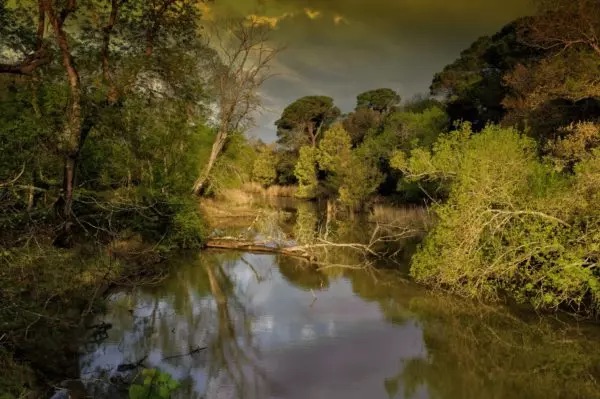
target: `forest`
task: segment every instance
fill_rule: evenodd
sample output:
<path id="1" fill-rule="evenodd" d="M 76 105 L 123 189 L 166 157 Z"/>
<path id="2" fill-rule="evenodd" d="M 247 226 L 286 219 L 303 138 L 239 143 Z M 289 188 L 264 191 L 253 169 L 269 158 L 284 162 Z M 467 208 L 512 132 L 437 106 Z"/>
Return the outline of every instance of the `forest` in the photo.
<path id="1" fill-rule="evenodd" d="M 425 286 L 480 300 L 517 302 L 545 312 L 562 311 L 593 319 L 600 315 L 600 3 L 595 0 L 539 0 L 536 14 L 513 21 L 494 34 L 479 38 L 433 78 L 428 94 L 407 98 L 387 87 L 357 93 L 355 110 L 344 114 L 330 96 L 303 96 L 287 106 L 275 123 L 277 141 L 269 144 L 245 135 L 261 105 L 259 92 L 280 49 L 269 46 L 272 27 L 247 19 L 222 21 L 210 27 L 202 21 L 203 0 L 126 1 L 122 0 L 0 0 L 0 288 L 0 370 L 0 398 L 18 397 L 24 390 L 52 382 L 55 366 L 40 358 L 40 348 L 57 345 L 102 304 L 97 301 L 106 287 L 165 275 L 160 263 L 176 250 L 202 250 L 211 230 L 199 205 L 208 197 L 224 201 L 239 191 L 271 196 L 292 196 L 304 201 L 324 201 L 333 204 L 339 217 L 348 218 L 379 203 L 428 207 L 433 222 L 410 262 L 410 277 Z M 74 356 L 76 348 L 66 348 L 63 356 Z"/>

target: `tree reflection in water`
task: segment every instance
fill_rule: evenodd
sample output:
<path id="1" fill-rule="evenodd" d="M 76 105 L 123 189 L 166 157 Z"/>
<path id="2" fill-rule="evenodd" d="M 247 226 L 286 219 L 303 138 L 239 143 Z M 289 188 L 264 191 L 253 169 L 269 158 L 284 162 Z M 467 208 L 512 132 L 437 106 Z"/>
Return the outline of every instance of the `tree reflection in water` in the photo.
<path id="1" fill-rule="evenodd" d="M 558 399 L 562 398 L 581 399 L 600 397 L 600 351 L 597 344 L 600 335 L 596 325 L 574 324 L 572 320 L 558 321 L 526 312 L 522 314 L 504 307 L 476 303 L 441 294 L 425 293 L 410 283 L 401 290 L 393 274 L 383 275 L 376 281 L 362 273 L 353 273 L 352 279 L 355 292 L 365 299 L 377 301 L 388 320 L 402 324 L 410 320 L 417 320 L 421 328 L 428 355 L 424 357 L 399 359 L 400 371 L 386 379 L 383 383 L 390 398 L 470 399 L 497 398 Z"/>
<path id="2" fill-rule="evenodd" d="M 112 306 L 104 321 L 113 324 L 107 341 L 84 349 L 85 354 L 81 360 L 83 378 L 89 380 L 90 393 L 97 398 L 110 398 L 127 397 L 126 386 L 141 369 L 117 373 L 118 364 L 134 364 L 143 359 L 143 367 L 155 367 L 169 374 L 182 383 L 176 396 L 181 398 L 230 397 L 254 399 L 260 397 L 264 386 L 264 374 L 257 365 L 257 350 L 253 342 L 251 328 L 251 318 L 244 304 L 244 293 L 239 282 L 233 281 L 234 277 L 227 272 L 235 262 L 239 260 L 241 254 L 222 254 L 209 253 L 196 257 L 182 259 L 173 276 L 164 282 L 161 286 L 140 288 L 129 294 L 115 294 Z M 207 348 L 198 352 L 198 347 Z M 252 278 L 260 277 L 251 273 Z"/>
<path id="3" fill-rule="evenodd" d="M 211 291 L 216 307 L 216 319 L 213 325 L 217 325 L 217 332 L 211 338 L 208 345 L 210 349 L 209 370 L 209 376 L 219 376 L 224 372 L 227 376 L 225 383 L 232 383 L 237 397 L 242 398 L 259 398 L 264 388 L 265 382 L 265 376 L 258 365 L 256 349 L 253 344 L 253 339 L 251 329 L 251 321 L 244 305 L 236 292 L 236 285 L 232 284 L 231 277 L 225 272 L 220 255 L 209 256 L 204 263 Z M 224 384 L 215 384 L 216 389 Z"/>
<path id="4" fill-rule="evenodd" d="M 105 321 L 113 324 L 108 341 L 88 350 L 82 358 L 82 370 L 87 378 L 102 377 L 101 369 L 114 370 L 119 363 L 131 363 L 148 356 L 144 365 L 159 368 L 181 382 L 180 398 L 268 398 L 275 393 L 288 399 L 352 399 L 357 398 L 498 399 L 502 398 L 571 399 L 600 397 L 600 354 L 598 330 L 573 323 L 561 323 L 534 316 L 523 317 L 502 307 L 487 306 L 442 295 L 434 295 L 406 280 L 402 274 L 386 270 L 359 270 L 346 267 L 306 268 L 304 261 L 278 255 L 259 255 L 207 251 L 198 256 L 182 259 L 171 276 L 159 286 L 139 289 L 130 295 L 117 294 Z M 369 236 L 373 225 L 372 220 L 336 220 L 320 217 L 312 203 L 297 208 L 293 218 L 294 226 L 288 230 L 296 239 L 315 240 L 326 232 L 331 240 L 357 241 Z M 323 250 L 322 258 L 335 264 L 358 265 L 365 259 L 357 252 L 335 249 Z M 96 398 L 114 398 L 103 384 Z M 208 347 L 204 351 L 185 356 L 196 346 Z M 177 354 L 185 355 L 162 360 Z"/>

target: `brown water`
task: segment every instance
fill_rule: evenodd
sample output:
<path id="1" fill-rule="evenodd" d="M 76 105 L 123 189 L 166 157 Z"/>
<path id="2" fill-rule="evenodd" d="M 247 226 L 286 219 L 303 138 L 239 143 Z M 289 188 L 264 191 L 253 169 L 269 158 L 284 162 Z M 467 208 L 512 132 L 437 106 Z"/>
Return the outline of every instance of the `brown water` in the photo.
<path id="1" fill-rule="evenodd" d="M 207 251 L 174 259 L 175 272 L 157 286 L 112 295 L 106 314 L 99 319 L 113 325 L 106 339 L 99 343 L 86 345 L 80 361 L 82 376 L 96 397 L 127 397 L 127 392 L 116 383 L 107 383 L 110 377 L 124 377 L 116 370 L 119 364 L 143 361 L 144 366 L 158 368 L 182 383 L 175 396 L 181 398 L 268 398 L 313 399 L 442 398 L 446 399 L 481 398 L 600 398 L 600 352 L 598 327 L 553 321 L 526 313 L 520 316 L 501 307 L 493 307 L 429 293 L 395 272 L 326 267 L 319 271 L 307 268 L 301 261 L 277 255 L 262 255 L 229 251 Z M 345 229 L 358 236 L 369 236 L 369 225 L 362 220 Z M 310 219 L 303 210 L 287 220 L 295 224 L 288 230 L 298 232 L 298 221 Z M 329 255 L 346 264 L 353 256 Z M 192 353 L 198 346 L 207 349 Z"/>

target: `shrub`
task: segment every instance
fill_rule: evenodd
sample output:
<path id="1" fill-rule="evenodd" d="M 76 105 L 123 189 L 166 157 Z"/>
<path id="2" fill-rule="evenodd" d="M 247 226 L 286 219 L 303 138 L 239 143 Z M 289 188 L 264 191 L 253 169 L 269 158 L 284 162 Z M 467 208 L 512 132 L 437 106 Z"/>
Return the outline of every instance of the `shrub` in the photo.
<path id="1" fill-rule="evenodd" d="M 408 178 L 414 180 L 442 180 L 449 188 L 448 202 L 433 206 L 437 222 L 412 260 L 410 273 L 420 282 L 445 288 L 463 295 L 497 300 L 501 293 L 507 293 L 521 302 L 528 302 L 539 308 L 555 308 L 568 305 L 571 310 L 596 312 L 600 304 L 600 275 L 596 267 L 600 245 L 600 214 L 597 204 L 600 175 L 600 153 L 577 167 L 575 177 L 558 174 L 550 165 L 537 160 L 535 143 L 515 130 L 489 126 L 481 134 L 471 134 L 468 126 L 441 137 L 435 144 L 432 151 L 414 150 L 409 158 L 395 157 L 393 164 L 407 173 Z"/>
<path id="2" fill-rule="evenodd" d="M 182 249 L 196 249 L 201 248 L 204 244 L 205 240 L 208 235 L 207 226 L 200 213 L 198 205 L 192 199 L 178 199 L 170 202 L 173 210 L 172 220 L 168 232 L 167 242 L 172 246 Z"/>

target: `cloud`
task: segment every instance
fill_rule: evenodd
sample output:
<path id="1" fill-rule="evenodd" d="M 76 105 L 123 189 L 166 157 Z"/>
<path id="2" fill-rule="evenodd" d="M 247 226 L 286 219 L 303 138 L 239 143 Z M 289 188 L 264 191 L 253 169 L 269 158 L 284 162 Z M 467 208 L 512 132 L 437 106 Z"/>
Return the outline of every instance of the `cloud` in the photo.
<path id="1" fill-rule="evenodd" d="M 372 0 L 368 2 L 360 0 L 220 0 L 211 3 L 209 13 L 217 20 L 221 17 L 242 17 L 275 29 L 272 35 L 272 46 L 286 48 L 271 66 L 275 76 L 266 82 L 260 92 L 265 108 L 257 117 L 257 127 L 250 132 L 269 142 L 275 139 L 274 121 L 287 104 L 304 95 L 323 94 L 333 97 L 337 105 L 345 111 L 352 110 L 357 93 L 378 87 L 389 87 L 399 91 L 403 98 L 408 98 L 417 93 L 427 92 L 433 75 L 454 59 L 479 36 L 493 33 L 515 17 L 526 15 L 529 11 L 528 0 L 489 0 L 485 1 L 463 0 Z"/>
<path id="2" fill-rule="evenodd" d="M 295 15 L 292 13 L 285 13 L 278 16 L 270 16 L 253 14 L 247 15 L 247 19 L 256 24 L 261 25 L 267 25 L 274 29 L 277 27 L 280 22 Z"/>

